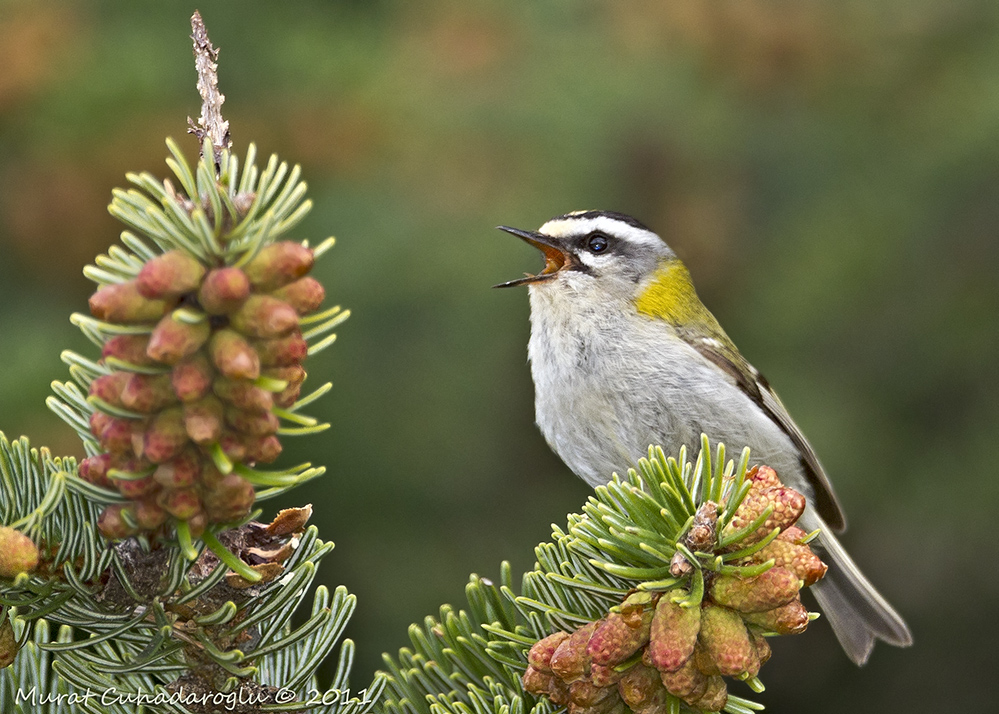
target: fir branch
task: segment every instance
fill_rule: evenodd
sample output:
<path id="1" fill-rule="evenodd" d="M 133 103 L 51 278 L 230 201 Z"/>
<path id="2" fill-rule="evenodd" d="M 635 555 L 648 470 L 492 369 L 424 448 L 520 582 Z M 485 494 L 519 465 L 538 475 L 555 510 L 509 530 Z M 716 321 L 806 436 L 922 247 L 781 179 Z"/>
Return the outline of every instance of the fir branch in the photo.
<path id="1" fill-rule="evenodd" d="M 148 172 L 126 174 L 133 188 L 113 191 L 109 212 L 132 229 L 83 271 L 98 287 L 87 314 L 71 318 L 101 351 L 100 359 L 64 352 L 72 382 L 54 384 L 49 406 L 79 433 L 88 456 L 81 464 L 0 436 L 0 536 L 12 548 L 0 576 L 0 668 L 6 666 L 24 643 L 18 665 L 0 673 L 0 711 L 23 711 L 16 688 L 30 680 L 41 695 L 112 690 L 161 711 L 210 711 L 223 693 L 253 697 L 268 710 L 367 714 L 385 685 L 382 677 L 353 697 L 347 680 L 355 651 L 348 640 L 341 647 L 332 689 L 320 698 L 316 672 L 340 639 L 356 602 L 344 589 L 314 591 L 310 617 L 293 629 L 290 618 L 307 598 L 321 560 L 331 549 L 306 522 L 312 509 L 287 509 L 269 527 L 252 521 L 254 500 L 276 495 L 326 471 L 308 464 L 266 472 L 255 465 L 274 461 L 282 448 L 276 434 L 310 434 L 330 426 L 299 411 L 329 390 L 328 383 L 300 399 L 304 357 L 334 343 L 333 331 L 350 313 L 338 307 L 316 313 L 326 291 L 309 273 L 315 259 L 334 244 L 330 237 L 313 252 L 307 242 L 277 241 L 312 209 L 300 170 L 271 156 L 262 171 L 255 165 L 256 147 L 250 144 L 243 167 L 234 155 L 218 89 L 217 57 L 198 12 L 191 21 L 202 111 L 198 126 L 189 120 L 202 146 L 202 158 L 193 168 L 173 141 L 167 140 L 172 178 L 160 181 Z M 135 707 L 84 701 L 72 710 L 122 712 Z M 49 640 L 48 622 L 60 626 L 58 641 Z"/>
<path id="2" fill-rule="evenodd" d="M 207 696 L 204 685 L 186 676 L 192 657 L 242 676 L 255 675 L 256 682 L 239 682 L 246 696 L 257 695 L 273 703 L 276 690 L 283 687 L 294 693 L 295 710 L 309 709 L 334 714 L 365 714 L 374 704 L 384 683 L 380 677 L 355 697 L 346 695 L 354 645 L 348 641 L 343 644 L 331 693 L 310 707 L 304 704 L 306 693 L 320 691 L 315 673 L 342 634 L 356 603 L 342 586 L 331 596 L 323 586 L 313 595 L 310 619 L 296 629 L 291 627 L 291 617 L 306 596 L 320 560 L 333 546 L 318 539 L 315 527 L 302 534 L 299 545 L 285 565 L 287 577 L 264 586 L 235 590 L 228 586 L 223 576 L 227 570 L 209 550 L 195 564 L 187 566 L 177 551 L 144 553 L 133 540 L 105 552 L 115 563 L 106 586 L 83 582 L 76 576 L 64 580 L 51 574 L 53 560 L 49 560 L 26 582 L 5 587 L 3 601 L 18 639 L 26 639 L 31 620 L 36 621 L 34 645 L 22 647 L 16 668 L 0 671 L 0 711 L 24 711 L 13 704 L 16 691 L 35 685 L 38 696 L 51 696 L 61 692 L 115 690 L 129 696 L 159 697 L 164 701 L 185 684 Z M 240 531 L 222 534 L 229 549 L 261 542 L 262 526 L 247 527 Z M 57 642 L 48 642 L 48 625 L 43 617 L 64 627 Z M 9 457 L 16 450 L 0 440 L 6 463 L 18 463 Z M 57 682 L 43 676 L 50 665 L 62 678 Z M 88 638 L 72 637 L 69 626 L 92 635 Z M 185 712 L 184 707 L 166 705 L 165 711 Z M 3 511 L 10 511 L 10 500 L 0 501 Z M 178 583 L 169 573 L 176 570 L 182 576 Z M 127 709 L 113 707 L 107 710 L 124 714 Z M 74 532 L 93 532 L 74 525 Z M 242 643 L 236 648 L 218 643 Z"/>
<path id="3" fill-rule="evenodd" d="M 700 612 L 703 599 L 715 612 L 720 609 L 711 586 L 715 578 L 735 577 L 744 589 L 754 576 L 773 570 L 774 560 L 755 560 L 786 525 L 762 536 L 759 526 L 768 519 L 740 509 L 747 495 L 748 450 L 743 451 L 738 462 L 727 460 L 721 443 L 713 453 L 705 436 L 694 464 L 687 461 L 685 448 L 673 459 L 656 447 L 622 478 L 616 475 L 606 487 L 598 487 L 579 514 L 569 514 L 565 530 L 553 526 L 552 540 L 537 546 L 535 568 L 523 576 L 519 594 L 513 588 L 508 565 L 504 563 L 500 587 L 473 575 L 466 590 L 468 610 L 441 607 L 440 615 L 410 629 L 411 648 L 385 658 L 388 692 L 382 706 L 383 714 L 508 714 L 514 711 L 545 714 L 558 708 L 551 700 L 569 696 L 568 683 L 560 684 L 563 694 L 545 688 L 527 691 L 528 653 L 539 640 L 583 631 L 585 625 L 606 624 L 609 617 L 645 617 L 646 628 L 660 598 Z M 729 526 L 737 512 L 741 526 L 727 542 L 738 545 L 728 551 L 717 551 L 716 521 Z M 709 703 L 732 714 L 748 714 L 761 706 L 731 694 L 726 701 Z M 702 711 L 700 707 L 664 690 L 659 695 L 667 712 Z M 643 662 L 638 642 L 613 663 L 617 672 L 627 671 Z M 757 662 L 742 679 L 754 692 L 762 691 Z M 628 711 L 615 691 L 600 711 Z M 771 475 L 754 473 L 754 488 L 764 488 Z M 588 635 L 581 641 L 589 670 Z M 659 674 L 653 670 L 653 687 L 659 687 Z M 769 516 L 773 508 L 760 509 Z"/>

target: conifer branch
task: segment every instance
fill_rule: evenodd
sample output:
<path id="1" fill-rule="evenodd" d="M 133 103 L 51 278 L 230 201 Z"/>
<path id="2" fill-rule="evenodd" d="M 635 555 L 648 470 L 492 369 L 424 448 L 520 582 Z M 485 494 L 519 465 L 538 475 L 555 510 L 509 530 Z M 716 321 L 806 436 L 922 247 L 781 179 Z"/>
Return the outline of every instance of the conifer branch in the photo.
<path id="1" fill-rule="evenodd" d="M 762 706 L 729 692 L 722 675 L 741 681 L 752 693 L 764 691 L 757 673 L 771 652 L 763 637 L 801 632 L 812 618 L 798 600 L 798 590 L 822 577 L 826 568 L 806 546 L 807 534 L 792 525 L 805 506 L 801 496 L 783 486 L 771 468 L 748 469 L 748 449 L 737 462 L 726 459 L 722 444 L 713 453 L 705 436 L 696 461 L 688 463 L 684 449 L 674 459 L 656 448 L 632 470 L 597 489 L 579 514 L 569 514 L 565 530 L 554 526 L 552 540 L 536 547 L 536 568 L 524 575 L 517 593 L 507 563 L 503 564 L 499 585 L 473 575 L 466 591 L 468 610 L 442 607 L 439 616 L 409 629 L 412 646 L 385 660 L 389 681 L 383 714 L 548 714 L 562 707 L 589 714 L 726 711 L 730 714 L 750 714 Z M 724 533 L 729 546 L 719 550 L 719 534 Z"/>
<path id="2" fill-rule="evenodd" d="M 53 711 L 97 710 L 91 702 L 50 699 L 57 693 L 118 691 L 126 702 L 102 705 L 98 710 L 125 714 L 143 701 L 159 712 L 258 711 L 260 706 L 335 714 L 364 714 L 372 708 L 385 682 L 377 677 L 367 689 L 351 693 L 348 680 L 355 648 L 343 640 L 331 689 L 322 692 L 315 673 L 338 644 L 356 601 L 344 588 L 316 588 L 306 622 L 292 627 L 291 618 L 305 602 L 321 560 L 332 549 L 307 522 L 312 508 L 283 510 L 269 525 L 256 522 L 255 503 L 325 473 L 311 464 L 264 469 L 280 455 L 283 435 L 309 433 L 329 426 L 299 411 L 329 390 L 324 386 L 300 398 L 306 356 L 333 343 L 333 330 L 350 312 L 337 307 L 319 311 L 326 290 L 309 273 L 316 256 L 306 241 L 278 240 L 311 209 L 300 169 L 271 156 L 262 171 L 255 165 L 256 149 L 251 143 L 243 166 L 232 153 L 217 80 L 217 55 L 197 12 L 191 20 L 203 115 L 193 130 L 202 146 L 201 160 L 192 167 L 174 142 L 167 140 L 172 179 L 160 180 L 145 172 L 126 175 L 134 189 L 114 191 L 109 211 L 127 225 L 120 242 L 83 271 L 98 287 L 87 314 L 71 319 L 100 350 L 99 357 L 63 352 L 72 380 L 54 383 L 49 407 L 80 434 L 87 457 L 80 462 L 0 438 L 0 711 L 20 711 L 26 681 Z M 321 254 L 333 243 L 319 241 Z M 50 625 L 60 627 L 52 641 Z"/>

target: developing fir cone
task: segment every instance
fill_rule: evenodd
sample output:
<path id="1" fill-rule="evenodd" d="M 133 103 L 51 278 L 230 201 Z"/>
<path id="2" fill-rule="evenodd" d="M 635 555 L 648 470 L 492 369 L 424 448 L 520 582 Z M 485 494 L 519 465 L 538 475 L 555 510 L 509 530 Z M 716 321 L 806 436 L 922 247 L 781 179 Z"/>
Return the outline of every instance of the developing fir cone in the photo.
<path id="1" fill-rule="evenodd" d="M 694 711 L 715 712 L 723 710 L 728 698 L 726 678 L 743 679 L 755 677 L 772 652 L 763 635 L 797 634 L 806 628 L 809 615 L 800 600 L 800 590 L 821 578 L 826 567 L 803 541 L 806 533 L 794 525 L 804 507 L 804 498 L 781 484 L 772 468 L 758 467 L 747 474 L 750 492 L 737 514 L 744 529 L 769 506 L 782 505 L 771 520 L 782 529 L 777 539 L 758 552 L 732 564 L 751 565 L 773 558 L 776 565 L 753 578 L 707 573 L 709 585 L 702 600 L 694 603 L 689 585 L 662 592 L 633 594 L 599 621 L 589 623 L 572 632 L 556 632 L 536 642 L 527 655 L 528 667 L 521 681 L 525 691 L 548 698 L 554 705 L 566 707 L 570 714 L 616 714 L 627 709 L 638 714 L 666 714 L 672 696 Z M 759 542 L 761 537 L 756 530 L 726 549 L 731 553 Z M 717 543 L 717 533 L 698 531 L 692 535 L 702 543 Z M 703 522 L 714 526 L 715 518 Z"/>
<path id="2" fill-rule="evenodd" d="M 274 408 L 294 405 L 306 374 L 302 364 L 309 349 L 299 329 L 299 317 L 317 309 L 326 297 L 322 285 L 308 274 L 315 260 L 311 249 L 287 240 L 266 246 L 242 268 L 207 266 L 183 251 L 173 250 L 149 260 L 133 280 L 100 287 L 89 300 L 92 315 L 108 323 L 150 327 L 150 334 L 121 334 L 105 341 L 101 361 L 109 372 L 93 380 L 88 391 L 95 409 L 89 424 L 103 451 L 80 462 L 79 476 L 92 484 L 116 490 L 129 501 L 106 507 L 98 522 L 102 534 L 112 539 L 158 529 L 171 520 L 186 521 L 196 537 L 209 524 L 235 521 L 248 514 L 254 502 L 254 487 L 237 473 L 222 474 L 211 454 L 223 453 L 230 462 L 251 465 L 276 461 L 282 450 Z"/>
<path id="3" fill-rule="evenodd" d="M 33 540 L 16 529 L 5 526 L 0 526 L 0 578 L 14 578 L 19 574 L 33 571 L 38 564 L 40 556 L 38 549 Z"/>

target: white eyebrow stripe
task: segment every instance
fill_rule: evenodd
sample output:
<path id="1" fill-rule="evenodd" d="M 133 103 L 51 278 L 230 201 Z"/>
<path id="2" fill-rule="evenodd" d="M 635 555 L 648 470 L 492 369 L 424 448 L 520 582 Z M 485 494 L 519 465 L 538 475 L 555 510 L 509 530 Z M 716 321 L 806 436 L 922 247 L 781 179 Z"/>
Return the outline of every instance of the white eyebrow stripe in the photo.
<path id="1" fill-rule="evenodd" d="M 582 219 L 569 217 L 549 221 L 539 228 L 540 233 L 557 238 L 561 238 L 570 235 L 585 235 L 595 231 L 599 231 L 637 245 L 662 245 L 662 239 L 654 233 L 636 227 L 608 216 L 601 216 Z"/>

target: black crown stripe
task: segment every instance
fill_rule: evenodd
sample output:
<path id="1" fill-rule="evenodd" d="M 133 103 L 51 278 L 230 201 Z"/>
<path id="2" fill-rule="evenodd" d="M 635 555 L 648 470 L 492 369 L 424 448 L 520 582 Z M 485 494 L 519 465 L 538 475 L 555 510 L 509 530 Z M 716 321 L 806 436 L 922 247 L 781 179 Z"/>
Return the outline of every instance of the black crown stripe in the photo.
<path id="1" fill-rule="evenodd" d="M 552 220 L 590 219 L 602 217 L 610 218 L 645 231 L 652 232 L 648 227 L 636 219 L 630 216 L 619 212 L 611 211 L 606 211 L 594 210 L 581 212 L 564 214 L 551 219 Z"/>

